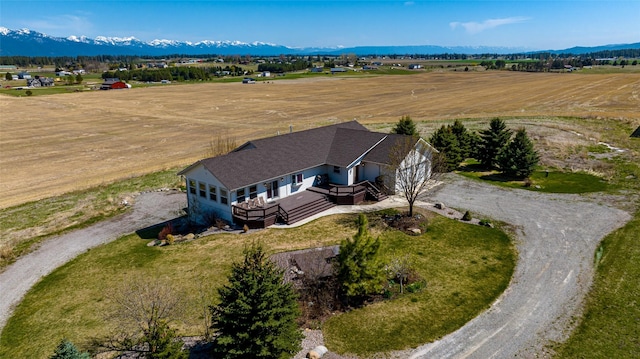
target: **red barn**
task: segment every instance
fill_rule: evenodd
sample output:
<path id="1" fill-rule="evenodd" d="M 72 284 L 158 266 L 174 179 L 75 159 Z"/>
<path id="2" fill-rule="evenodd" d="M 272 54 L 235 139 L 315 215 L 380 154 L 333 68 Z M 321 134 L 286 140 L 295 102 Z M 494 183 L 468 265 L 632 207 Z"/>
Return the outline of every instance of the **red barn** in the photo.
<path id="1" fill-rule="evenodd" d="M 117 78 L 108 78 L 107 77 L 100 87 L 101 90 L 118 89 L 125 89 L 130 87 L 125 82 L 121 81 Z"/>

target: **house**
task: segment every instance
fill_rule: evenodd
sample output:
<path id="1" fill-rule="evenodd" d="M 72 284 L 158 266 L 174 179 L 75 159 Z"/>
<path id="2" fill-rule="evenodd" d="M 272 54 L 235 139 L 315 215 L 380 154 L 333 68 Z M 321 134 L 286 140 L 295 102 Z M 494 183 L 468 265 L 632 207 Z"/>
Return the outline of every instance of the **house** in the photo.
<path id="1" fill-rule="evenodd" d="M 324 69 L 322 68 L 324 67 L 318 67 L 316 66 L 311 68 L 310 72 L 315 73 L 322 73 Z"/>
<path id="2" fill-rule="evenodd" d="M 250 227 L 265 227 L 278 222 L 290 224 L 336 205 L 362 203 L 365 199 L 380 200 L 386 198 L 384 186 L 393 192 L 396 187 L 395 179 L 398 169 L 390 169 L 390 154 L 401 141 L 407 141 L 413 149 L 430 147 L 424 140 L 402 135 L 371 132 L 356 121 L 343 123 L 266 138 L 249 141 L 227 154 L 198 161 L 178 173 L 185 177 L 189 214 L 192 220 L 201 223 L 211 223 L 214 217 L 238 224 L 246 224 Z M 423 158 L 421 166 L 428 166 L 424 176 L 430 176 L 430 158 Z"/>
<path id="3" fill-rule="evenodd" d="M 100 87 L 101 90 L 118 89 L 123 89 L 130 88 L 130 85 L 126 84 L 125 82 L 121 81 L 117 78 L 106 78 Z"/>
<path id="4" fill-rule="evenodd" d="M 347 69 L 340 67 L 333 67 L 335 68 L 331 68 L 331 72 L 332 74 L 342 72 L 347 72 Z"/>
<path id="5" fill-rule="evenodd" d="M 25 71 L 18 73 L 18 77 L 19 79 L 23 79 L 27 80 L 32 78 L 31 74 Z"/>
<path id="6" fill-rule="evenodd" d="M 31 79 L 27 79 L 27 86 L 30 87 L 49 87 L 54 86 L 54 80 L 51 78 L 36 76 L 35 78 Z"/>

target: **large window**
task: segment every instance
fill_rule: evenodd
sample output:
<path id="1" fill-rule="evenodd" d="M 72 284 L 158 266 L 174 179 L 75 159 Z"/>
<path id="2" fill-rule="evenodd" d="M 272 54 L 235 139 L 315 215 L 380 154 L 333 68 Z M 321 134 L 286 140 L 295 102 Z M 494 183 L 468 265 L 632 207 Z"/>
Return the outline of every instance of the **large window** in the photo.
<path id="1" fill-rule="evenodd" d="M 188 183 L 189 191 L 190 193 L 195 195 L 196 193 L 196 181 L 192 179 L 188 179 Z"/>
<path id="2" fill-rule="evenodd" d="M 246 197 L 245 193 L 245 189 L 243 187 L 242 189 L 238 189 L 236 192 L 237 203 L 239 203 L 244 202 Z"/>
<path id="3" fill-rule="evenodd" d="M 225 205 L 228 204 L 228 194 L 227 190 L 221 188 L 220 191 L 220 203 Z"/>
<path id="4" fill-rule="evenodd" d="M 200 182 L 198 182 L 199 194 L 200 197 L 206 198 L 206 194 L 207 190 L 206 187 L 206 183 Z"/>
<path id="5" fill-rule="evenodd" d="M 296 174 L 292 175 L 292 184 L 295 185 L 301 185 L 303 182 L 303 174 L 301 173 Z"/>
<path id="6" fill-rule="evenodd" d="M 257 185 L 254 185 L 249 187 L 249 198 L 253 199 L 257 197 Z"/>
<path id="7" fill-rule="evenodd" d="M 216 187 L 212 185 L 209 185 L 209 199 L 212 201 L 217 201 L 217 194 Z"/>
<path id="8" fill-rule="evenodd" d="M 338 174 L 342 171 L 340 171 L 340 167 L 338 166 L 334 166 L 333 168 L 333 172 Z"/>

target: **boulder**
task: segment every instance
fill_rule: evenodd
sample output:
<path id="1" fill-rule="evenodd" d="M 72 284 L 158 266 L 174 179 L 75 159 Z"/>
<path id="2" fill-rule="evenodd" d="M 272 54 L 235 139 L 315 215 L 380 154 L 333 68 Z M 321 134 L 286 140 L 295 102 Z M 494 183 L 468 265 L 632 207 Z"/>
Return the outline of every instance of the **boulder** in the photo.
<path id="1" fill-rule="evenodd" d="M 439 202 L 435 203 L 435 208 L 439 209 L 441 210 L 446 208 L 444 204 L 442 202 Z"/>
<path id="2" fill-rule="evenodd" d="M 315 348 L 308 352 L 306 358 L 313 359 L 318 359 L 322 358 L 322 356 L 328 352 L 328 350 L 325 346 L 319 345 L 321 346 L 316 346 Z"/>
<path id="3" fill-rule="evenodd" d="M 412 233 L 416 235 L 420 235 L 421 234 L 421 230 L 418 228 L 411 228 L 407 230 L 410 231 Z"/>

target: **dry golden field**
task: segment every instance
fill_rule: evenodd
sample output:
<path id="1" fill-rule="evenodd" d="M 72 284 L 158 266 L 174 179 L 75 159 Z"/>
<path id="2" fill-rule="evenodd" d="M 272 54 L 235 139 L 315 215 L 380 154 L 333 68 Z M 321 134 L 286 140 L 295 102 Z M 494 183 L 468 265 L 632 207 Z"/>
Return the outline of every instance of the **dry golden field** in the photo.
<path id="1" fill-rule="evenodd" d="M 396 122 L 402 115 L 409 115 L 416 121 L 464 118 L 567 116 L 617 118 L 635 121 L 640 120 L 640 73 L 612 74 L 524 73 L 501 71 L 479 72 L 436 72 L 413 75 L 281 81 L 251 85 L 213 83 L 145 88 L 115 91 L 99 91 L 35 97 L 0 97 L 0 208 L 6 207 L 161 169 L 190 164 L 206 154 L 212 140 L 220 135 L 234 137 L 239 144 L 249 139 L 287 132 L 292 124 L 294 131 L 354 119 L 366 124 Z"/>

